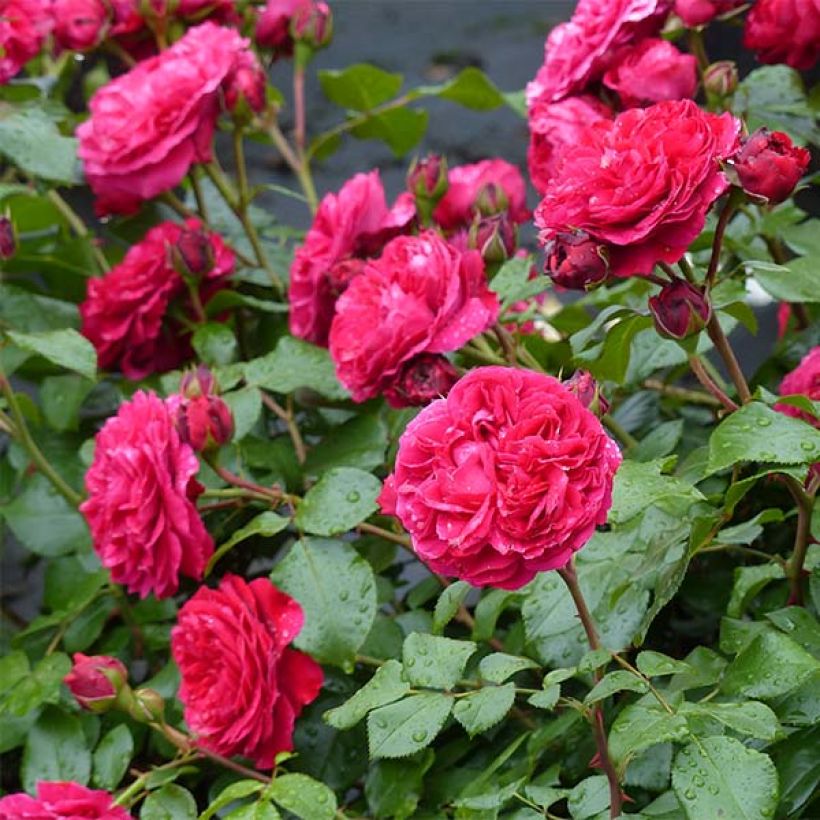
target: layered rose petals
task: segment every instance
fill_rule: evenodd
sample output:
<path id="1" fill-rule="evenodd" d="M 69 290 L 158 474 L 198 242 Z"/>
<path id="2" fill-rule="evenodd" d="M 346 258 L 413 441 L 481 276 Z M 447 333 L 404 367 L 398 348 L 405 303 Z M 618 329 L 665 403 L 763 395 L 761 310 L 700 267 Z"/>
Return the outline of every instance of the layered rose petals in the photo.
<path id="1" fill-rule="evenodd" d="M 779 395 L 783 396 L 798 395 L 803 395 L 814 401 L 820 401 L 820 346 L 814 346 L 803 358 L 797 367 L 782 379 L 779 389 Z M 775 405 L 775 409 L 794 418 L 800 418 L 820 429 L 820 418 L 809 413 L 799 407 L 781 402 Z"/>
<path id="2" fill-rule="evenodd" d="M 179 697 L 184 705 L 186 722 L 203 747 L 226 756 L 238 754 L 250 758 L 259 769 L 272 769 L 277 753 L 293 749 L 292 738 L 295 720 L 305 706 L 316 698 L 323 682 L 322 669 L 309 656 L 288 647 L 303 626 L 303 613 L 298 603 L 265 579 L 257 579 L 247 583 L 238 576 L 226 575 L 217 589 L 200 588 L 182 608 L 171 638 L 172 653 L 182 675 Z"/>
<path id="3" fill-rule="evenodd" d="M 17 75 L 26 63 L 38 54 L 51 23 L 49 4 L 44 0 L 0 0 L 0 85 L 4 84 Z"/>
<path id="4" fill-rule="evenodd" d="M 769 64 L 784 63 L 798 70 L 812 69 L 820 57 L 820 0 L 758 0 L 749 12 L 745 26 L 743 43 L 744 47 L 754 51 L 759 61 Z"/>
<path id="5" fill-rule="evenodd" d="M 96 438 L 93 462 L 86 476 L 87 500 L 79 507 L 88 522 L 95 551 L 114 582 L 143 597 L 152 592 L 158 599 L 177 593 L 180 575 L 199 580 L 214 549 L 213 540 L 205 528 L 194 503 L 203 488 L 194 479 L 200 465 L 192 448 L 181 441 L 176 429 L 169 404 L 153 394 L 139 391 L 106 422 Z"/>
<path id="6" fill-rule="evenodd" d="M 105 791 L 89 789 L 77 783 L 58 781 L 53 782 L 39 781 L 36 788 L 36 797 L 21 793 L 11 794 L 0 798 L 0 820 L 80 820 L 130 820 L 130 814 L 123 808 L 115 804 L 112 795 Z"/>

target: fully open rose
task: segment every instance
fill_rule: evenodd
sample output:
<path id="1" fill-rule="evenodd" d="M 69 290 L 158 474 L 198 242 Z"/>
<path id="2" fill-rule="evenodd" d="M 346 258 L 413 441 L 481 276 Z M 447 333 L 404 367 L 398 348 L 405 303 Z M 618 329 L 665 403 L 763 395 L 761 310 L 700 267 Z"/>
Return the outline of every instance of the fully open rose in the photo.
<path id="1" fill-rule="evenodd" d="M 5 84 L 18 73 L 29 60 L 36 56 L 50 27 L 51 21 L 48 11 L 48 4 L 42 0 L 1 0 L 0 5 L 0 85 Z"/>
<path id="2" fill-rule="evenodd" d="M 400 441 L 395 470 L 382 499 L 383 511 L 396 514 L 411 536 L 414 549 L 433 571 L 463 579 L 474 585 L 517 589 L 532 579 L 538 571 L 563 567 L 605 521 L 611 502 L 612 481 L 622 456 L 595 416 L 557 379 L 530 371 L 485 366 L 472 371 L 453 387 L 446 399 L 434 401 L 409 424 Z"/>
<path id="3" fill-rule="evenodd" d="M 74 782 L 49 782 L 41 781 L 37 784 L 36 797 L 24 793 L 12 794 L 0 798 L 0 820 L 91 820 L 130 820 L 131 815 L 122 807 L 114 804 L 112 795 L 105 791 L 93 790 Z"/>
<path id="4" fill-rule="evenodd" d="M 563 150 L 559 171 L 548 187 L 535 215 L 544 243 L 561 233 L 576 228 L 611 246 L 609 256 L 611 274 L 619 277 L 650 273 L 656 262 L 676 263 L 703 228 L 709 207 L 730 185 L 719 164 L 737 150 L 740 122 L 730 114 L 716 115 L 705 112 L 690 100 L 661 102 L 646 109 L 630 109 L 611 121 L 599 122 L 586 130 L 575 145 Z"/>
<path id="5" fill-rule="evenodd" d="M 815 64 L 820 56 L 820 0 L 758 0 L 751 9 L 747 18 L 744 34 L 744 46 L 755 52 L 758 59 L 765 63 L 785 63 L 798 70 L 808 70 Z"/>
<path id="6" fill-rule="evenodd" d="M 257 579 L 248 583 L 238 576 L 226 574 L 217 589 L 200 588 L 182 608 L 171 638 L 172 652 L 181 674 L 179 697 L 185 707 L 185 720 L 202 746 L 224 755 L 240 754 L 251 759 L 259 769 L 273 768 L 276 753 L 294 748 L 292 738 L 295 720 L 305 706 L 316 698 L 324 679 L 321 667 L 308 656 L 288 647 L 303 626 L 303 613 L 300 605 L 266 579 Z"/>

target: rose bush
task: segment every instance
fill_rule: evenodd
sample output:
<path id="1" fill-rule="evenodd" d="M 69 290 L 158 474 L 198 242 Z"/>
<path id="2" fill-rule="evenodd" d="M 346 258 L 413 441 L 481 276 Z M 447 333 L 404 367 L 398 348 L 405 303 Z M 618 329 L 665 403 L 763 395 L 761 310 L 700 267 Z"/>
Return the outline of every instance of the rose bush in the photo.
<path id="1" fill-rule="evenodd" d="M 476 65 L 437 64 L 420 87 L 369 63 L 315 70 L 313 58 L 351 24 L 349 3 L 226 0 L 0 0 L 0 522 L 4 535 L 0 670 L 0 818 L 350 818 L 763 820 L 820 817 L 817 765 L 820 579 L 820 355 L 816 160 L 818 87 L 807 87 L 819 48 L 820 8 L 809 0 L 583 0 L 537 47 L 515 54 L 535 75 L 524 90 L 500 89 Z M 449 105 L 494 118 L 456 156 L 417 152 L 429 125 L 433 145 Z M 711 61 L 709 52 L 743 26 L 744 59 Z M 513 156 L 496 156 L 483 139 L 504 129 L 518 142 Z M 346 174 L 333 153 L 353 138 L 372 150 L 347 153 L 362 165 Z"/>

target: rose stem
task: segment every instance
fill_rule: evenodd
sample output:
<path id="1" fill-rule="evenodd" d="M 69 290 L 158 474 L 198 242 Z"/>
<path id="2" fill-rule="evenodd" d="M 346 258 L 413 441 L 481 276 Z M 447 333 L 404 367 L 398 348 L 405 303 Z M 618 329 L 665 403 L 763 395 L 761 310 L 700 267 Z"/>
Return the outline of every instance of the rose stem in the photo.
<path id="1" fill-rule="evenodd" d="M 305 68 L 301 60 L 297 59 L 294 64 L 293 81 L 293 86 L 295 117 L 294 139 L 298 156 L 304 161 L 304 152 L 306 133 L 305 90 Z"/>
<path id="2" fill-rule="evenodd" d="M 690 368 L 696 377 L 711 395 L 718 401 L 720 405 L 731 411 L 737 410 L 739 408 L 714 381 L 706 370 L 701 359 L 694 355 L 689 358 Z"/>
<path id="3" fill-rule="evenodd" d="M 610 798 L 610 818 L 617 818 L 621 812 L 622 798 L 618 777 L 609 755 L 602 707 L 600 700 L 593 708 L 593 729 L 600 762 L 609 782 Z M 602 647 L 590 612 L 588 608 L 578 581 L 573 558 L 565 567 L 557 570 L 567 586 L 587 636 L 590 648 L 594 651 Z M 596 683 L 602 679 L 601 671 L 596 668 L 594 675 Z"/>
<path id="4" fill-rule="evenodd" d="M 721 250 L 726 229 L 730 220 L 736 209 L 736 191 L 739 189 L 733 189 L 723 208 L 719 217 L 714 236 L 710 261 L 705 280 L 708 290 L 712 287 L 719 263 Z"/>
<path id="5" fill-rule="evenodd" d="M 657 379 L 646 379 L 643 384 L 645 388 L 658 392 L 663 395 L 678 399 L 693 404 L 699 404 L 712 407 L 719 407 L 723 406 L 721 400 L 709 394 L 700 391 L 667 384 Z"/>
<path id="6" fill-rule="evenodd" d="M 50 189 L 47 194 L 48 198 L 65 219 L 76 234 L 83 239 L 87 240 L 92 253 L 101 272 L 105 273 L 111 269 L 107 260 L 96 243 L 96 239 L 90 232 L 84 222 L 59 193 L 56 189 Z"/>
<path id="7" fill-rule="evenodd" d="M 742 404 L 748 403 L 752 398 L 748 385 L 732 348 L 726 336 L 717 319 L 717 315 L 713 313 L 707 325 L 707 331 L 717 351 L 721 357 L 734 384 Z"/>
<path id="8" fill-rule="evenodd" d="M 83 499 L 56 471 L 35 442 L 27 426 L 25 419 L 13 390 L 4 373 L 0 369 L 0 388 L 6 399 L 14 421 L 14 436 L 28 453 L 32 461 L 40 471 L 51 483 L 60 495 L 73 507 L 78 507 Z"/>
<path id="9" fill-rule="evenodd" d="M 810 526 L 816 489 L 815 482 L 810 486 L 809 492 L 805 491 L 798 481 L 790 476 L 784 476 L 785 482 L 796 503 L 798 511 L 797 527 L 792 555 L 786 566 L 786 572 L 790 585 L 789 605 L 803 606 L 802 580 L 803 568 L 810 539 Z"/>
<path id="10" fill-rule="evenodd" d="M 298 158 L 273 118 L 260 123 L 264 128 L 279 151 L 285 161 L 299 181 L 312 214 L 316 212 L 318 205 L 318 199 L 309 166 L 310 151 L 306 153 L 303 159 Z"/>
<path id="11" fill-rule="evenodd" d="M 292 400 L 288 397 L 288 406 L 287 410 L 280 405 L 269 394 L 262 392 L 262 401 L 276 416 L 286 423 L 294 448 L 298 463 L 303 466 L 307 457 L 306 448 L 294 416 Z"/>
<path id="12" fill-rule="evenodd" d="M 197 209 L 203 222 L 206 224 L 209 222 L 209 217 L 206 203 L 198 175 L 192 168 L 189 178 L 197 205 Z"/>
<path id="13" fill-rule="evenodd" d="M 601 420 L 602 424 L 617 438 L 626 449 L 635 447 L 639 444 L 638 440 L 634 437 L 609 415 L 604 415 Z"/>

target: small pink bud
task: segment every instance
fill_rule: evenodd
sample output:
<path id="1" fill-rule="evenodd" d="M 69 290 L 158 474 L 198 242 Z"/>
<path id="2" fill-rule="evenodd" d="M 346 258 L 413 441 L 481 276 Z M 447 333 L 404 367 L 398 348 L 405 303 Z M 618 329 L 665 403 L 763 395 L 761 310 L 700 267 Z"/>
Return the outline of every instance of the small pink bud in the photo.
<path id="1" fill-rule="evenodd" d="M 482 187 L 478 192 L 475 201 L 475 209 L 483 216 L 492 216 L 507 211 L 510 205 L 508 197 L 503 187 L 499 184 L 495 182 L 489 182 Z"/>
<path id="2" fill-rule="evenodd" d="M 326 47 L 332 39 L 333 27 L 333 20 L 331 11 L 327 3 L 316 0 L 306 0 L 297 7 L 290 21 L 290 32 L 294 42 L 303 44 L 314 50 Z"/>
<path id="3" fill-rule="evenodd" d="M 106 712 L 114 706 L 121 692 L 127 689 L 128 671 L 122 662 L 109 656 L 88 656 L 78 652 L 74 656 L 74 665 L 63 680 L 80 706 L 85 709 L 97 713 Z"/>
<path id="4" fill-rule="evenodd" d="M 446 396 L 459 377 L 457 371 L 447 358 L 440 354 L 422 353 L 404 364 L 392 385 L 384 393 L 389 404 L 395 408 L 426 405 L 435 399 Z"/>
<path id="5" fill-rule="evenodd" d="M 608 251 L 606 246 L 592 239 L 585 231 L 578 231 L 557 234 L 545 247 L 546 259 L 545 271 L 557 285 L 568 289 L 589 290 L 600 284 L 607 278 L 609 271 Z"/>
<path id="6" fill-rule="evenodd" d="M 229 111 L 235 112 L 242 107 L 243 101 L 251 111 L 258 113 L 264 110 L 266 106 L 266 74 L 256 58 L 251 52 L 243 52 L 237 64 L 226 81 L 225 88 L 225 103 Z"/>
<path id="7" fill-rule="evenodd" d="M 745 139 L 733 160 L 732 165 L 740 184 L 747 193 L 765 198 L 772 204 L 780 203 L 789 197 L 808 166 L 810 159 L 810 152 L 805 148 L 794 146 L 789 136 L 782 132 L 771 132 L 765 128 L 761 128 Z"/>
<path id="8" fill-rule="evenodd" d="M 0 259 L 10 259 L 16 252 L 17 245 L 15 229 L 11 219 L 5 216 L 0 216 Z"/>
<path id="9" fill-rule="evenodd" d="M 175 425 L 182 441 L 188 444 L 197 452 L 202 452 L 220 447 L 230 441 L 234 431 L 233 417 L 229 407 L 216 393 L 217 387 L 215 380 L 207 367 L 200 365 L 195 371 L 187 373 L 183 376 L 180 386 L 180 395 L 175 400 Z"/>
<path id="10" fill-rule="evenodd" d="M 611 405 L 603 395 L 597 382 L 588 371 L 577 370 L 570 379 L 563 382 L 564 386 L 579 399 L 582 404 L 599 417 L 607 414 Z"/>
<path id="11" fill-rule="evenodd" d="M 649 307 L 653 317 L 656 329 L 660 335 L 672 339 L 681 340 L 700 332 L 711 319 L 711 307 L 702 290 L 682 279 L 678 279 L 668 284 L 664 285 L 659 294 L 649 299 Z"/>
<path id="12" fill-rule="evenodd" d="M 725 97 L 734 93 L 738 85 L 739 78 L 737 66 L 734 61 L 724 60 L 713 63 L 706 68 L 703 77 L 704 87 L 708 93 L 721 97 Z"/>
<path id="13" fill-rule="evenodd" d="M 505 211 L 490 217 L 485 217 L 473 223 L 470 230 L 468 243 L 469 247 L 477 249 L 481 254 L 485 262 L 489 265 L 496 265 L 502 263 L 514 255 L 517 245 L 517 228 Z"/>
<path id="14" fill-rule="evenodd" d="M 421 200 L 430 210 L 443 197 L 448 188 L 448 172 L 446 159 L 440 155 L 431 153 L 422 159 L 415 159 L 411 165 L 407 175 L 407 188 L 417 201 Z"/>

